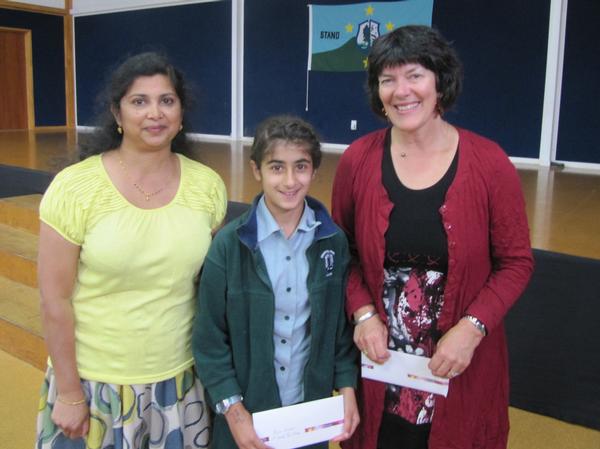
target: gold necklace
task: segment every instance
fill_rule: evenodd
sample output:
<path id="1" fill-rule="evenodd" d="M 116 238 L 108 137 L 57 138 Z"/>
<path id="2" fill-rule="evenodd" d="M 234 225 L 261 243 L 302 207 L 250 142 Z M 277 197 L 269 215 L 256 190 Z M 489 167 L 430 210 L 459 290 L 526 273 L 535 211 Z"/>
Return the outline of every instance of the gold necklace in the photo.
<path id="1" fill-rule="evenodd" d="M 148 192 L 141 187 L 142 186 L 133 180 L 130 175 L 125 164 L 122 159 L 119 152 L 117 151 L 118 160 L 120 165 L 125 173 L 127 177 L 136 189 L 144 196 L 146 201 L 148 201 L 154 196 L 158 194 L 164 190 L 168 183 L 163 186 L 157 190 L 153 192 Z"/>

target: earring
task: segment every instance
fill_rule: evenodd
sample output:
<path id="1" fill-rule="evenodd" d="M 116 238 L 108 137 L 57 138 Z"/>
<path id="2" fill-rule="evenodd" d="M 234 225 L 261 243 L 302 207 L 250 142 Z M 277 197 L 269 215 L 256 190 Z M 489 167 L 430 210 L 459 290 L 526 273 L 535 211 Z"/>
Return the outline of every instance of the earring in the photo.
<path id="1" fill-rule="evenodd" d="M 388 115 L 384 107 L 382 107 L 381 110 L 383 114 L 387 117 Z"/>
<path id="2" fill-rule="evenodd" d="M 182 131 L 183 129 L 183 125 L 181 124 L 179 128 L 179 131 Z"/>
<path id="3" fill-rule="evenodd" d="M 119 125 L 118 124 L 117 129 L 118 134 L 123 134 L 123 130 L 121 126 Z"/>

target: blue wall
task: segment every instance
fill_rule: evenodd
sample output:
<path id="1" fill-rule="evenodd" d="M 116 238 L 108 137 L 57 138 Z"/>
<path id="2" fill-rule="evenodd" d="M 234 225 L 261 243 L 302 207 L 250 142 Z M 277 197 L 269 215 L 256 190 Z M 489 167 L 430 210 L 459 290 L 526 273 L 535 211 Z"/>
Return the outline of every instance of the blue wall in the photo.
<path id="1" fill-rule="evenodd" d="M 499 142 L 511 156 L 537 158 L 540 144 L 550 0 L 483 2 L 479 0 L 435 0 L 432 22 L 457 48 L 465 67 L 464 91 L 454 109 L 447 114 L 448 120 L 457 125 L 474 130 Z M 128 54 L 150 49 L 165 50 L 199 88 L 198 107 L 192 116 L 193 131 L 209 134 L 230 135 L 231 81 L 231 1 L 222 1 L 76 18 L 78 124 L 91 124 L 95 98 L 111 68 Z M 244 97 L 244 135 L 251 136 L 259 122 L 269 115 L 288 112 L 299 115 L 314 123 L 326 142 L 345 143 L 386 124 L 371 113 L 364 92 L 365 73 L 359 73 L 310 72 L 310 110 L 305 112 L 306 68 L 308 45 L 308 3 L 323 4 L 361 3 L 361 0 L 245 0 Z M 600 95 L 600 63 L 592 57 L 600 50 L 594 27 L 600 18 L 600 3 L 593 0 L 581 0 L 569 4 L 557 159 L 600 163 L 600 152 L 596 151 L 594 131 L 600 126 L 600 117 L 595 106 Z M 60 84 L 60 108 L 52 107 L 53 112 L 59 111 L 64 123 L 64 89 L 61 78 L 56 85 Z M 349 123 L 358 119 L 358 130 L 350 131 Z M 10 11 L 13 16 L 41 16 L 33 14 Z M 38 113 L 47 104 L 40 102 Z M 36 88 L 43 82 L 36 78 Z M 49 63 L 63 58 L 54 57 Z"/>
<path id="2" fill-rule="evenodd" d="M 231 2 L 225 1 L 186 5 L 80 17 L 75 18 L 76 66 L 78 125 L 92 125 L 96 111 L 95 106 L 96 98 L 115 66 L 129 55 L 150 50 L 166 52 L 177 67 L 184 73 L 187 82 L 191 82 L 195 93 L 196 103 L 189 117 L 193 132 L 209 134 L 230 135 L 231 128 Z"/>
<path id="3" fill-rule="evenodd" d="M 0 9 L 0 26 L 17 28 L 30 29 L 32 33 L 32 54 L 34 94 L 35 126 L 64 126 L 66 122 L 64 50 L 63 17 L 59 16 L 4 9 Z"/>
<path id="4" fill-rule="evenodd" d="M 345 0 L 309 1 L 245 0 L 244 97 L 244 135 L 252 136 L 258 123 L 271 114 L 292 113 L 307 119 L 316 127 L 325 142 L 347 143 L 368 131 L 383 126 L 384 122 L 371 113 L 363 87 L 365 76 L 364 72 L 310 72 L 309 111 L 305 111 L 308 41 L 308 4 L 345 4 L 358 2 Z M 358 129 L 351 132 L 349 126 L 352 119 L 358 120 Z"/>
<path id="5" fill-rule="evenodd" d="M 513 156 L 537 158 L 540 140 L 550 0 L 483 2 L 476 0 L 435 0 L 432 24 L 454 43 L 465 66 L 465 89 L 455 108 L 446 115 L 450 121 L 495 139 Z M 75 18 L 78 125 L 92 125 L 96 97 L 113 67 L 127 55 L 150 49 L 166 51 L 196 87 L 197 105 L 190 118 L 195 132 L 224 135 L 231 134 L 231 2 L 204 3 Z M 335 4 L 358 3 L 362 0 L 245 0 L 244 135 L 251 136 L 259 122 L 269 115 L 286 112 L 300 115 L 315 124 L 326 142 L 346 143 L 371 130 L 386 125 L 370 112 L 364 92 L 365 74 L 358 72 L 340 73 L 310 72 L 310 111 L 305 111 L 306 68 L 308 36 L 308 4 Z M 595 28 L 600 18 L 600 3 L 594 0 L 582 0 L 569 3 L 557 154 L 559 160 L 600 163 L 600 152 L 596 150 L 595 131 L 600 128 L 600 116 L 597 105 L 600 94 L 600 62 L 594 57 L 600 50 Z M 0 26 L 32 29 L 35 116 L 36 126 L 59 126 L 65 123 L 63 18 L 58 16 L 0 8 Z M 349 124 L 352 119 L 358 120 L 358 131 L 350 131 Z"/>
<path id="6" fill-rule="evenodd" d="M 502 2 L 483 2 L 479 0 L 435 0 L 432 24 L 454 43 L 465 66 L 465 89 L 455 109 L 446 116 L 455 124 L 481 133 L 499 142 L 511 156 L 538 158 L 542 116 L 550 0 L 506 0 Z M 337 4 L 358 3 L 362 1 L 342 0 L 311 1 L 245 0 L 245 88 L 244 135 L 252 135 L 257 124 L 268 115 L 285 112 L 297 114 L 312 122 L 327 142 L 348 143 L 357 137 L 384 124 L 370 112 L 364 92 L 365 74 L 358 72 L 342 73 L 310 72 L 310 108 L 305 112 L 306 65 L 308 46 L 308 4 Z M 351 132 L 349 125 L 352 119 L 358 119 L 359 129 Z"/>
<path id="7" fill-rule="evenodd" d="M 465 68 L 464 90 L 453 112 L 448 115 L 449 121 L 487 136 L 500 143 L 510 156 L 538 158 L 539 154 L 545 80 L 550 0 L 506 0 L 502 1 L 458 0 L 449 1 L 435 0 L 433 23 L 449 40 L 453 41 Z"/>
<path id="8" fill-rule="evenodd" d="M 600 163 L 600 152 L 598 142 L 598 132 L 600 128 L 600 58 L 600 40 L 597 27 L 600 23 L 600 3 L 596 0 L 569 1 L 568 7 L 560 117 L 556 159 L 561 160 Z"/>

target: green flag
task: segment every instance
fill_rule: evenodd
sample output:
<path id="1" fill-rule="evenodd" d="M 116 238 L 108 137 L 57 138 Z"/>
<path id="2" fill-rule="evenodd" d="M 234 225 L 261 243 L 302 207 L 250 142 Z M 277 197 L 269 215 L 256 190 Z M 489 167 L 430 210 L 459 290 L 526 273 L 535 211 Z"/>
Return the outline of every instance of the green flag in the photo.
<path id="1" fill-rule="evenodd" d="M 309 18 L 310 22 L 309 37 L 309 51 L 308 70 L 321 71 L 361 71 L 365 69 L 368 52 L 376 38 L 401 26 L 410 24 L 425 25 L 431 25 L 433 5 L 433 0 L 406 0 L 394 2 L 378 2 L 341 5 L 309 5 Z"/>

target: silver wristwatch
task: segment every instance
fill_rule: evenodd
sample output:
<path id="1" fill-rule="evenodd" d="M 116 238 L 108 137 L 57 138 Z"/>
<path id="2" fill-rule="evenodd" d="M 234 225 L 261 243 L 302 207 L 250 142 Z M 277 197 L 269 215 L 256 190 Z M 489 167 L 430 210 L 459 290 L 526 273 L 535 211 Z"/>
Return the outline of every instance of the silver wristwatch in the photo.
<path id="1" fill-rule="evenodd" d="M 243 402 L 243 397 L 240 393 L 224 399 L 215 404 L 215 408 L 217 413 L 222 415 L 226 414 L 233 405 L 239 402 Z"/>
<path id="2" fill-rule="evenodd" d="M 487 330 L 485 324 L 482 322 L 476 317 L 472 315 L 466 315 L 462 318 L 469 320 L 485 337 L 487 334 Z"/>

